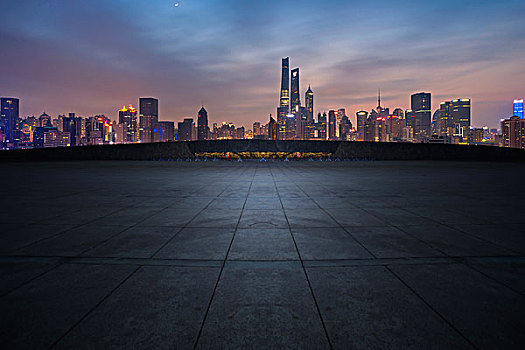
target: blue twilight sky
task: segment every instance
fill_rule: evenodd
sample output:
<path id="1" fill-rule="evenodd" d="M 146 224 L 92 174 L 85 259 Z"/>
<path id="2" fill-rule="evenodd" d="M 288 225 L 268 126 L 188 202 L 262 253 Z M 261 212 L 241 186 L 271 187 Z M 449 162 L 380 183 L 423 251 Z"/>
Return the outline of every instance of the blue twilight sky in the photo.
<path id="1" fill-rule="evenodd" d="M 136 104 L 139 96 L 152 96 L 160 98 L 160 119 L 178 121 L 186 117 L 194 117 L 202 103 L 208 109 L 211 122 L 229 121 L 250 126 L 255 121 L 266 122 L 270 113 L 275 114 L 279 96 L 281 57 L 290 56 L 292 68 L 298 66 L 301 71 L 301 99 L 309 83 L 315 92 L 315 112 L 344 107 L 352 117 L 360 109 L 369 110 L 377 105 L 377 89 L 381 88 L 385 106 L 409 108 L 410 93 L 422 91 L 431 92 L 434 108 L 443 100 L 467 97 L 473 98 L 473 125 L 498 126 L 500 118 L 507 117 L 512 113 L 512 99 L 525 97 L 525 0 L 475 1 L 392 1 L 274 0 L 258 1 L 236 0 L 70 0 L 1 0 L 0 39 L 1 95 L 21 98 L 21 115 L 38 115 L 44 110 L 49 114 L 76 112 L 83 116 L 103 113 L 114 119 L 122 104 Z"/>

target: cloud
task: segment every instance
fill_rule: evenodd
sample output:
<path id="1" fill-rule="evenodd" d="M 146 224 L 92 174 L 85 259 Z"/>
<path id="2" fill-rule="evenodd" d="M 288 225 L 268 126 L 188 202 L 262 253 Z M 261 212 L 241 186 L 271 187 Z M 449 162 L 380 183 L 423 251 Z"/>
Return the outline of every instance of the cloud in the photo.
<path id="1" fill-rule="evenodd" d="M 206 105 L 212 122 L 225 120 L 250 126 L 256 119 L 265 122 L 269 113 L 274 114 L 278 103 L 281 57 L 290 55 L 292 64 L 301 68 L 302 95 L 309 82 L 314 90 L 317 110 L 346 106 L 349 115 L 360 108 L 375 108 L 377 87 L 383 88 L 385 104 L 407 108 L 410 94 L 417 91 L 431 91 L 437 104 L 441 98 L 472 97 L 475 108 L 474 122 L 494 125 L 510 106 L 512 99 L 523 93 L 524 73 L 519 60 L 525 52 L 525 28 L 521 23 L 525 7 L 521 1 L 477 1 L 458 7 L 453 2 L 385 1 L 366 3 L 354 1 L 273 1 L 254 2 L 241 0 L 186 1 L 176 9 L 170 1 L 117 0 L 113 1 L 26 1 L 6 1 L 3 20 L 0 24 L 0 44 L 4 48 L 0 63 L 5 68 L 2 94 L 20 96 L 23 114 L 37 114 L 44 109 L 53 115 L 74 111 L 83 115 L 103 113 L 114 119 L 121 104 L 135 103 L 140 96 L 159 97 L 161 118 L 176 121 L 195 115 L 202 102 Z"/>

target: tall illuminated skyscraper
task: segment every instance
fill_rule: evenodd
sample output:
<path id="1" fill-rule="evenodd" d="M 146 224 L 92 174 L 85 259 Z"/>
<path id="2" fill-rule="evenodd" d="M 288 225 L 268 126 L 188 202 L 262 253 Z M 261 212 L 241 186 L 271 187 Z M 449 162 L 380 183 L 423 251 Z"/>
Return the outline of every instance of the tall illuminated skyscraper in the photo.
<path id="1" fill-rule="evenodd" d="M 329 110 L 328 115 L 328 139 L 331 140 L 335 140 L 336 138 L 336 115 L 335 110 Z"/>
<path id="2" fill-rule="evenodd" d="M 308 123 L 313 123 L 314 100 L 314 94 L 309 84 L 308 89 L 305 94 L 306 112 L 306 118 Z"/>
<path id="3" fill-rule="evenodd" d="M 280 104 L 280 108 L 286 109 L 286 115 L 289 111 L 290 101 L 290 94 L 289 96 L 290 88 L 290 82 L 289 61 L 289 57 L 287 57 L 282 59 L 282 72 L 281 83 Z"/>
<path id="4" fill-rule="evenodd" d="M 296 114 L 296 115 L 300 112 L 301 106 L 301 97 L 299 93 L 299 68 L 296 68 L 292 69 L 292 89 L 290 105 L 290 113 Z"/>
<path id="5" fill-rule="evenodd" d="M 290 105 L 290 113 L 297 115 L 299 114 L 301 107 L 301 97 L 299 93 L 299 68 L 295 68 L 293 69 L 292 70 L 292 84 L 291 89 L 292 89 Z"/>
<path id="6" fill-rule="evenodd" d="M 289 61 L 289 57 L 287 57 L 282 59 L 282 73 L 281 80 L 280 103 L 277 109 L 277 125 L 278 133 L 273 137 L 280 139 L 286 139 L 286 130 L 288 122 L 287 121 L 287 117 L 290 111 L 290 80 Z"/>
<path id="7" fill-rule="evenodd" d="M 154 98 L 139 98 L 139 135 L 141 142 L 147 143 L 154 142 L 154 130 L 158 121 L 158 99 Z"/>
<path id="8" fill-rule="evenodd" d="M 327 117 L 326 112 L 322 114 L 320 112 L 318 115 L 318 121 L 317 125 L 318 133 L 318 138 L 322 140 L 326 140 L 327 138 Z"/>
<path id="9" fill-rule="evenodd" d="M 19 115 L 19 99 L 15 98 L 1 98 L 1 107 L 0 114 L 1 112 L 0 121 L 0 127 L 4 135 L 4 139 L 6 142 L 10 142 L 14 141 L 15 132 Z"/>
<path id="10" fill-rule="evenodd" d="M 365 124 L 368 118 L 368 112 L 366 111 L 357 111 L 356 114 L 357 123 L 358 139 L 360 141 L 364 141 Z"/>
<path id="11" fill-rule="evenodd" d="M 342 109 L 338 109 L 336 113 L 336 138 L 341 138 L 340 131 L 340 126 L 342 122 L 343 117 L 346 116 L 346 112 L 345 108 L 340 108 Z"/>
<path id="12" fill-rule="evenodd" d="M 407 124 L 413 128 L 414 132 L 414 136 L 419 139 L 424 139 L 428 137 L 430 132 L 431 116 L 431 93 L 420 92 L 422 93 L 413 94 L 411 97 L 411 107 L 413 116 L 407 120 Z"/>
<path id="13" fill-rule="evenodd" d="M 137 115 L 136 109 L 130 104 L 128 109 L 125 105 L 119 111 L 119 124 L 122 124 L 126 126 L 126 132 L 125 139 L 121 142 L 134 142 L 138 141 Z"/>
<path id="14" fill-rule="evenodd" d="M 523 109 L 524 100 L 523 99 L 517 100 L 516 98 L 513 103 L 513 116 L 517 116 L 523 119 L 524 118 Z"/>
<path id="15" fill-rule="evenodd" d="M 291 99 L 290 108 L 291 106 L 290 112 L 300 118 L 300 108 L 301 104 L 300 99 L 300 89 L 299 72 L 299 68 L 296 68 L 291 71 Z"/>
<path id="16" fill-rule="evenodd" d="M 471 100 L 467 98 L 457 99 L 450 101 L 445 101 L 440 104 L 439 115 L 439 129 L 441 135 L 449 138 L 453 136 L 460 137 L 466 137 L 471 125 Z"/>
<path id="17" fill-rule="evenodd" d="M 290 110 L 290 114 L 289 118 L 291 118 L 294 120 L 289 120 L 290 127 L 292 127 L 295 129 L 294 136 L 287 136 L 288 139 L 301 137 L 301 122 L 302 118 L 301 111 L 300 92 L 299 77 L 299 68 L 296 68 L 291 71 L 291 93 Z M 290 129 L 287 126 L 287 134 L 291 135 L 288 129 Z"/>

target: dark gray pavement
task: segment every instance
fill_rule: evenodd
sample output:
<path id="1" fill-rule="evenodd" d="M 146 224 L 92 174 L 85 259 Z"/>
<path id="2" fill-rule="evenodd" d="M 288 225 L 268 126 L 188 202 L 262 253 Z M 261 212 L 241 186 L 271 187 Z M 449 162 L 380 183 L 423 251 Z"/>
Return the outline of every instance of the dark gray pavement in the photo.
<path id="1" fill-rule="evenodd" d="M 0 190 L 0 342 L 2 349 L 143 349 L 261 349 L 525 349 L 525 164 L 508 163 L 444 162 L 225 162 L 106 162 L 36 163 L 0 163 L 2 183 Z"/>

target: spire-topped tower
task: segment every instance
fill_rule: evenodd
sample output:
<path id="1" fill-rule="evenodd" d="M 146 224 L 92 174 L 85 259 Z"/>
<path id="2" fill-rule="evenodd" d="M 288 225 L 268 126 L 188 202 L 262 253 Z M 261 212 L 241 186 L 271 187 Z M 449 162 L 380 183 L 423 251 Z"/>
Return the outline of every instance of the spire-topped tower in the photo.
<path id="1" fill-rule="evenodd" d="M 280 107 L 285 108 L 286 110 L 286 114 L 288 114 L 290 105 L 290 82 L 289 61 L 289 57 L 287 57 L 282 59 L 282 67 L 281 86 L 280 103 Z"/>
<path id="2" fill-rule="evenodd" d="M 378 88 L 378 103 L 377 110 L 379 113 L 382 109 L 381 104 L 381 97 L 380 88 Z"/>
<path id="3" fill-rule="evenodd" d="M 306 112 L 307 122 L 312 123 L 313 123 L 313 119 L 314 101 L 314 94 L 309 84 L 307 92 L 305 94 Z"/>

